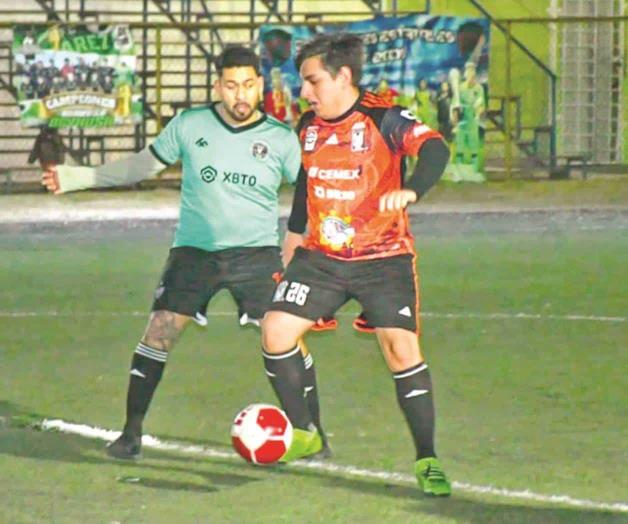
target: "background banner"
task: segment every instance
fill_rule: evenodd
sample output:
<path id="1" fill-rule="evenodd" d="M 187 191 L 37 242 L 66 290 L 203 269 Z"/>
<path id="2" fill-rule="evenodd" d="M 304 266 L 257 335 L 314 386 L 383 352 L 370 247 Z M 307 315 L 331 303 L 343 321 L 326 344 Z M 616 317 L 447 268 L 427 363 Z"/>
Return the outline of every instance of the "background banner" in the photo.
<path id="1" fill-rule="evenodd" d="M 128 27 L 122 25 L 108 26 L 101 30 L 93 31 L 85 27 L 77 28 L 67 28 L 57 25 L 45 26 L 15 26 L 13 34 L 13 53 L 16 64 L 15 86 L 21 113 L 21 122 L 24 127 L 47 126 L 56 128 L 73 127 L 81 128 L 111 126 L 139 122 L 142 117 L 142 106 L 139 85 L 135 72 L 136 64 L 136 50 Z"/>
<path id="2" fill-rule="evenodd" d="M 361 86 L 377 93 L 394 103 L 407 107 L 423 122 L 442 133 L 454 150 L 453 161 L 446 175 L 453 180 L 483 181 L 481 172 L 483 133 L 483 121 L 487 104 L 490 22 L 481 18 L 450 17 L 423 15 L 409 15 L 402 17 L 382 17 L 341 25 L 324 25 L 315 27 L 264 25 L 259 31 L 260 49 L 265 85 L 264 103 L 266 111 L 283 121 L 295 124 L 301 113 L 307 109 L 307 103 L 299 97 L 300 80 L 294 59 L 299 48 L 317 33 L 348 32 L 360 35 L 365 45 L 364 71 Z"/>

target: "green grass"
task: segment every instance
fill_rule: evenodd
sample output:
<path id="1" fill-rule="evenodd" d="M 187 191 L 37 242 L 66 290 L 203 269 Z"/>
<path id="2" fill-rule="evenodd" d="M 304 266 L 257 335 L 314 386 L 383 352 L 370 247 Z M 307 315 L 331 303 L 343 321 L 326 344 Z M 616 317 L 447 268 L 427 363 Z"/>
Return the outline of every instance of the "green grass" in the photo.
<path id="1" fill-rule="evenodd" d="M 2 382 L 0 441 L 0 523 L 146 522 L 212 522 L 519 523 L 627 523 L 627 515 L 458 492 L 448 501 L 422 499 L 414 486 L 291 468 L 258 470 L 239 462 L 148 450 L 139 464 L 121 464 L 104 459 L 101 441 L 19 427 L 20 417 L 36 415 L 116 429 L 121 426 L 129 360 L 146 318 L 123 314 L 147 309 L 166 251 L 168 239 L 93 238 L 60 245 L 57 239 L 0 237 L 0 311 L 65 312 L 68 316 L 0 317 L 0 359 Z M 626 443 L 625 408 L 627 323 L 558 320 L 424 318 L 422 343 L 434 377 L 438 415 L 438 448 L 449 473 L 455 481 L 609 502 L 625 500 Z M 526 312 L 560 316 L 570 314 L 620 316 L 626 315 L 625 242 L 621 232 L 572 232 L 568 233 L 423 237 L 420 266 L 423 311 L 446 313 Z M 230 419 L 247 402 L 275 401 L 262 369 L 257 331 L 238 327 L 231 298 L 221 294 L 211 306 L 212 312 L 234 312 L 231 316 L 212 316 L 208 329 L 189 328 L 173 354 L 148 419 L 146 430 L 158 436 L 228 450 Z M 354 302 L 343 309 L 339 331 L 311 336 L 308 341 L 317 361 L 324 419 L 335 451 L 334 463 L 410 474 L 412 465 L 412 444 L 395 403 L 393 384 L 372 338 L 350 330 L 351 313 L 359 309 Z M 121 482 L 121 478 L 138 477 L 140 482 Z"/>

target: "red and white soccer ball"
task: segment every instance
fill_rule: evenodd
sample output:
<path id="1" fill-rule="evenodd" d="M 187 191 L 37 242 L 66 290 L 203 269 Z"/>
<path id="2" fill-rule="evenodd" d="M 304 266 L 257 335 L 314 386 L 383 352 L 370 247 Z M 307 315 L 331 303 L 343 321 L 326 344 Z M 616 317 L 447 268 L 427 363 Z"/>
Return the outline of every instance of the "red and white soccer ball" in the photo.
<path id="1" fill-rule="evenodd" d="M 293 428 L 287 416 L 281 409 L 269 404 L 252 404 L 240 411 L 235 418 L 231 430 L 232 446 L 247 461 L 256 464 L 271 464 L 277 462 L 285 453 L 292 443 Z"/>

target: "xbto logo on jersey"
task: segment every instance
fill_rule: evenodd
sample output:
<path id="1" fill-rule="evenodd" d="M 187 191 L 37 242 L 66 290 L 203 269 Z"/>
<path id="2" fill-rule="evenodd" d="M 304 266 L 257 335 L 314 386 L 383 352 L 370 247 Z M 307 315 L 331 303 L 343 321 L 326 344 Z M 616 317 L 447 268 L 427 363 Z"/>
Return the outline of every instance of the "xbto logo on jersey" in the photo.
<path id="1" fill-rule="evenodd" d="M 209 183 L 213 182 L 216 178 L 217 174 L 217 171 L 213 166 L 209 165 L 202 168 L 200 174 L 201 172 L 201 177 L 204 182 Z"/>
<path id="2" fill-rule="evenodd" d="M 223 172 L 223 177 L 222 181 L 228 183 L 239 185 L 244 185 L 252 187 L 256 185 L 256 176 L 241 173 L 233 172 Z"/>
<path id="3" fill-rule="evenodd" d="M 257 179 L 255 175 L 251 175 L 242 173 L 224 171 L 222 174 L 222 182 L 235 185 L 240 185 L 252 187 L 256 186 Z M 202 168 L 200 172 L 202 180 L 207 183 L 211 183 L 215 181 L 218 174 L 218 171 L 213 166 L 209 165 Z"/>

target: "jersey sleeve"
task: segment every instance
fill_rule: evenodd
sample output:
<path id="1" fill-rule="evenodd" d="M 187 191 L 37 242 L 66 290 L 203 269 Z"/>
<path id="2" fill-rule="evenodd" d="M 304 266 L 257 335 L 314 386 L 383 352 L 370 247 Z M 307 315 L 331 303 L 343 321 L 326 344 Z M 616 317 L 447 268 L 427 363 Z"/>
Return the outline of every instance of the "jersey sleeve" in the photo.
<path id="1" fill-rule="evenodd" d="M 398 106 L 394 106 L 386 111 L 382 120 L 380 130 L 389 147 L 394 151 L 409 156 L 416 156 L 419 150 L 425 141 L 432 138 L 442 138 L 441 134 L 418 120 L 409 110 Z"/>
<path id="2" fill-rule="evenodd" d="M 307 224 L 307 176 L 304 168 L 301 166 L 298 173 L 298 177 L 294 194 L 291 212 L 288 221 L 288 230 L 295 233 L 301 234 L 305 232 Z"/>
<path id="3" fill-rule="evenodd" d="M 181 131 L 182 119 L 180 113 L 171 120 L 161 132 L 153 143 L 149 147 L 150 151 L 154 154 L 157 159 L 166 165 L 171 165 L 177 162 L 182 155 L 181 142 Z"/>
<path id="4" fill-rule="evenodd" d="M 296 183 L 301 163 L 301 146 L 298 137 L 295 132 L 291 131 L 287 139 L 287 145 L 282 160 L 282 175 L 285 180 L 292 184 Z"/>

